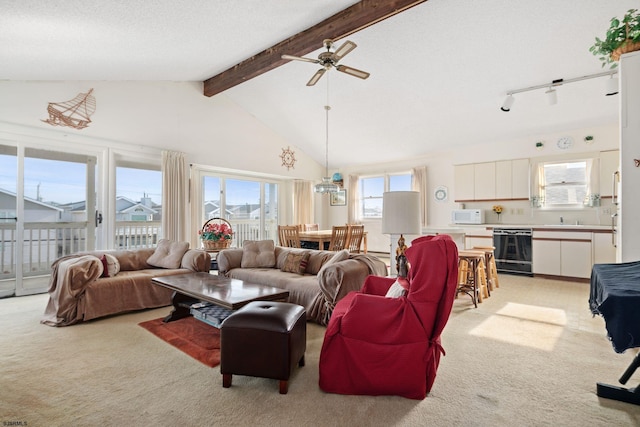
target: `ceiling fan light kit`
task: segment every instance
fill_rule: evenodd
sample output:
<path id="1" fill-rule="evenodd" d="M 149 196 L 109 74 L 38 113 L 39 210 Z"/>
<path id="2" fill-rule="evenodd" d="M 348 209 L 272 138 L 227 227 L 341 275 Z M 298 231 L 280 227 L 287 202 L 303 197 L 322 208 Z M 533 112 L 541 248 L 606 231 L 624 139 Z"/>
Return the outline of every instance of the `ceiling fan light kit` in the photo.
<path id="1" fill-rule="evenodd" d="M 520 89 L 511 90 L 507 92 L 507 96 L 501 107 L 501 111 L 509 112 L 515 101 L 514 94 L 541 89 L 547 89 L 545 92 L 548 101 L 550 105 L 555 105 L 557 102 L 557 92 L 555 88 L 563 85 L 580 81 L 606 76 L 611 77 L 606 81 L 605 94 L 608 96 L 618 94 L 618 81 L 617 77 L 613 77 L 619 72 L 616 70 L 612 70 L 599 73 L 568 79 L 558 79 L 554 80 L 550 83 L 538 85 Z"/>
<path id="2" fill-rule="evenodd" d="M 317 64 L 323 66 L 311 77 L 306 86 L 314 86 L 320 78 L 324 75 L 327 70 L 334 68 L 338 71 L 363 79 L 367 79 L 370 75 L 370 73 L 351 67 L 343 65 L 338 65 L 338 62 L 345 56 L 358 46 L 353 42 L 347 41 L 337 48 L 332 53 L 331 49 L 335 46 L 331 39 L 326 39 L 322 42 L 327 51 L 319 54 L 317 59 L 314 59 L 283 54 L 281 59 L 302 61 Z"/>

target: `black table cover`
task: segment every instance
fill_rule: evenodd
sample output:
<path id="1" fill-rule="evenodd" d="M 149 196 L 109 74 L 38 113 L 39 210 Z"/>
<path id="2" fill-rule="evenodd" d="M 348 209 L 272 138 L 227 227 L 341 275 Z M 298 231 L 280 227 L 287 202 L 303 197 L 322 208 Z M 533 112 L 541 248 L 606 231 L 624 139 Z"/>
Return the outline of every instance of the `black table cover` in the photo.
<path id="1" fill-rule="evenodd" d="M 630 348 L 640 347 L 640 261 L 615 264 L 596 264 L 592 267 L 590 297 L 589 301 L 591 312 L 595 315 L 602 315 L 605 321 L 608 336 L 611 341 L 616 352 L 621 353 Z"/>

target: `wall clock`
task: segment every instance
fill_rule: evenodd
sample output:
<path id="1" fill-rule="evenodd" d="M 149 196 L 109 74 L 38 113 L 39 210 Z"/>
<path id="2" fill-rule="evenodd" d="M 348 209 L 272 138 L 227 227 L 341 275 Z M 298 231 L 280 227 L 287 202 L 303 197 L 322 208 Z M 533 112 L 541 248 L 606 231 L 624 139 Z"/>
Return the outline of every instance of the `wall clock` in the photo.
<path id="1" fill-rule="evenodd" d="M 557 147 L 560 149 L 567 149 L 571 148 L 573 144 L 573 140 L 572 138 L 568 136 L 563 136 L 565 137 L 560 137 L 557 141 Z"/>
<path id="2" fill-rule="evenodd" d="M 447 187 L 443 186 L 438 186 L 434 191 L 434 199 L 439 202 L 442 202 L 447 200 L 448 196 L 448 192 Z"/>

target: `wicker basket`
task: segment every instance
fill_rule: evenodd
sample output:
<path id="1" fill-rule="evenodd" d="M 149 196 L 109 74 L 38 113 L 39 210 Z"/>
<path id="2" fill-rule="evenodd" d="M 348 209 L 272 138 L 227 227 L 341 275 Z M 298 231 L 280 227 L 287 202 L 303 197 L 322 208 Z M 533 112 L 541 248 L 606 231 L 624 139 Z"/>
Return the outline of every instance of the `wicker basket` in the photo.
<path id="1" fill-rule="evenodd" d="M 627 39 L 622 45 L 613 51 L 611 55 L 611 59 L 615 61 L 619 61 L 621 55 L 627 53 L 635 51 L 640 50 L 640 42 L 633 42 L 631 39 Z"/>
<path id="2" fill-rule="evenodd" d="M 220 240 L 210 240 L 202 239 L 203 248 L 206 250 L 220 250 L 231 247 L 232 239 Z M 231 234 L 234 234 L 231 224 L 226 220 L 222 218 L 212 218 L 205 222 L 202 228 L 203 233 L 208 224 L 215 222 L 220 223 L 225 223 L 232 230 Z"/>

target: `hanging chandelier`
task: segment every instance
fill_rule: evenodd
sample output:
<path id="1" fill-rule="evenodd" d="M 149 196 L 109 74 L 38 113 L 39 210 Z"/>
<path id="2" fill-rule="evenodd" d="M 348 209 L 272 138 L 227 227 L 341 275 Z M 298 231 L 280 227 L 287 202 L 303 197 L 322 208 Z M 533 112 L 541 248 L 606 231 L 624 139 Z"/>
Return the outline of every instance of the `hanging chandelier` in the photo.
<path id="1" fill-rule="evenodd" d="M 329 111 L 331 108 L 329 105 L 329 79 L 327 75 L 327 105 L 324 106 L 325 110 L 325 133 L 326 137 L 325 142 L 325 175 L 322 179 L 322 182 L 314 186 L 314 192 L 322 194 L 337 192 L 341 189 L 339 186 L 333 183 L 328 171 L 328 157 L 329 135 Z"/>

